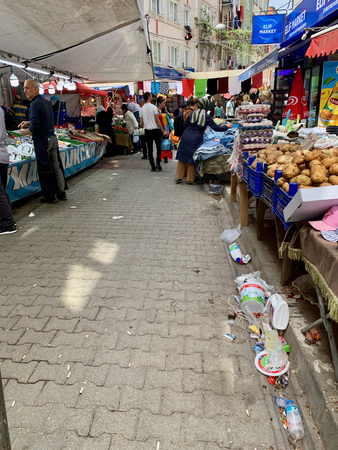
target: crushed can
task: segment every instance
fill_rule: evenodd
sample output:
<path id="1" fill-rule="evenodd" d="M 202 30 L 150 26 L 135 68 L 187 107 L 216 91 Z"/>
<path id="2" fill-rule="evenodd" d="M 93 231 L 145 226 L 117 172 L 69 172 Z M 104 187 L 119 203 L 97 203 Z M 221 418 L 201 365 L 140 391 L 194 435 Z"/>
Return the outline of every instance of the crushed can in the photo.
<path id="1" fill-rule="evenodd" d="M 305 342 L 306 344 L 311 345 L 315 343 L 316 341 L 320 340 L 320 336 L 318 331 L 314 328 L 312 328 L 306 333 Z"/>
<path id="2" fill-rule="evenodd" d="M 277 378 L 276 383 L 277 386 L 283 389 L 285 389 L 288 385 L 289 376 L 288 373 L 285 373 Z"/>

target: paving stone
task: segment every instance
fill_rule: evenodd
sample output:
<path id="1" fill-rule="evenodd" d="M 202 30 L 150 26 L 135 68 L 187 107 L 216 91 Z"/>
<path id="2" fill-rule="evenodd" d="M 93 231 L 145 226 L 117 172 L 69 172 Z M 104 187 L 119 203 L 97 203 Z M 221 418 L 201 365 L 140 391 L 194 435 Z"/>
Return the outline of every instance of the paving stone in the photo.
<path id="1" fill-rule="evenodd" d="M 18 345 L 10 345 L 4 342 L 0 342 L 0 354 L 2 359 L 12 359 L 13 362 L 18 362 L 22 361 L 29 350 L 31 346 L 30 344 Z"/>
<path id="2" fill-rule="evenodd" d="M 70 319 L 68 320 L 60 319 L 56 317 L 52 317 L 46 325 L 44 329 L 44 331 L 55 330 L 62 330 L 67 332 L 70 333 L 74 331 L 76 326 L 78 322 L 78 319 Z"/>
<path id="3" fill-rule="evenodd" d="M 12 450 L 61 450 L 61 443 L 64 436 L 64 432 L 57 432 L 51 435 L 43 435 L 39 433 L 24 429 L 19 429 L 12 446 Z"/>
<path id="4" fill-rule="evenodd" d="M 150 347 L 151 335 L 139 336 L 128 334 L 128 330 L 130 334 L 129 328 L 125 333 L 120 333 L 120 334 L 116 348 L 121 350 L 124 349 L 139 349 L 143 351 L 150 351 Z"/>
<path id="5" fill-rule="evenodd" d="M 71 346 L 76 348 L 80 348 L 84 346 L 83 345 L 86 339 L 86 332 L 78 333 L 73 333 L 67 332 L 60 330 L 62 331 L 51 331 L 55 335 L 50 343 L 50 347 L 57 347 L 63 345 Z"/>
<path id="6" fill-rule="evenodd" d="M 120 434 L 113 434 L 112 437 L 110 450 L 117 450 L 115 449 L 123 450 L 156 450 L 157 446 L 158 440 L 154 438 L 149 439 L 144 442 L 140 441 L 126 439 Z"/>
<path id="7" fill-rule="evenodd" d="M 9 317 L 20 316 L 27 316 L 31 318 L 33 318 L 37 317 L 42 308 L 43 307 L 39 305 L 35 306 L 32 306 L 16 305 L 9 315 Z"/>
<path id="8" fill-rule="evenodd" d="M 171 440 L 174 442 L 178 443 L 180 439 L 181 430 L 182 422 L 182 415 L 179 413 L 174 413 L 170 416 L 154 415 L 147 411 L 141 411 L 137 428 L 137 432 L 136 439 L 140 440 L 142 441 L 153 437 L 157 437 L 160 441 L 163 439 Z"/>
<path id="9" fill-rule="evenodd" d="M 197 416 L 203 416 L 204 409 L 203 406 L 203 391 L 193 391 L 192 393 L 188 393 L 178 392 L 172 389 L 168 389 L 164 388 L 163 391 L 163 403 L 161 412 L 166 415 L 170 415 L 175 412 L 188 413 L 193 414 Z"/>
<path id="10" fill-rule="evenodd" d="M 123 350 L 112 350 L 102 347 L 97 349 L 96 355 L 92 365 L 99 366 L 105 364 L 116 364 L 120 366 L 125 368 L 129 367 L 129 363 L 131 358 L 131 350 L 127 348 Z"/>
<path id="11" fill-rule="evenodd" d="M 137 389 L 141 389 L 144 385 L 146 371 L 141 368 L 135 368 L 131 366 L 130 368 L 122 368 L 116 365 L 111 365 L 105 382 L 105 386 L 126 385 L 130 385 Z"/>
<path id="12" fill-rule="evenodd" d="M 24 334 L 24 330 L 22 329 L 15 331 L 11 331 L 5 330 L 0 328 L 0 342 L 4 342 L 11 345 L 18 343 L 18 342 L 23 334 Z"/>
<path id="13" fill-rule="evenodd" d="M 61 446 L 59 450 L 109 450 L 111 442 L 111 435 L 106 434 L 102 434 L 102 435 L 96 438 L 91 438 L 87 436 L 85 437 L 80 437 L 74 432 L 66 432 Z"/>
<path id="14" fill-rule="evenodd" d="M 126 317 L 126 321 L 131 321 L 136 319 L 148 321 L 146 322 L 154 322 L 155 318 L 156 311 L 152 309 L 148 309 L 140 311 L 140 310 L 133 308 L 128 308 L 127 311 Z"/>
<path id="15" fill-rule="evenodd" d="M 202 372 L 202 355 L 198 353 L 188 355 L 184 354 L 179 354 L 169 353 L 166 362 L 166 369 L 171 371 L 177 369 L 191 369 L 197 372 Z"/>
<path id="16" fill-rule="evenodd" d="M 86 365 L 89 365 L 93 363 L 96 353 L 97 349 L 93 347 L 86 349 L 80 348 L 74 348 L 70 346 L 59 346 L 54 348 L 50 347 L 41 347 L 40 345 L 34 344 L 31 348 L 26 358 L 27 362 L 34 360 L 39 361 L 46 361 L 51 364 L 61 364 L 69 362 L 81 362 Z"/>
<path id="17" fill-rule="evenodd" d="M 44 427 L 44 432 L 48 434 L 54 433 L 58 430 L 61 431 L 75 431 L 80 436 L 88 436 L 94 413 L 94 408 L 82 408 L 84 409 L 69 408 L 62 404 L 48 404 L 47 406 L 51 409 Z"/>
<path id="18" fill-rule="evenodd" d="M 99 407 L 96 412 L 94 418 L 91 428 L 90 435 L 94 437 L 98 437 L 103 433 L 121 433 L 125 439 L 135 439 L 136 430 L 137 422 L 138 424 L 139 411 L 135 410 L 131 410 L 126 412 L 114 411 L 109 411 L 105 408 Z"/>
<path id="19" fill-rule="evenodd" d="M 48 346 L 51 342 L 57 331 L 43 332 L 34 331 L 33 329 L 29 329 L 24 332 L 24 333 L 21 338 L 20 338 L 18 343 L 19 345 L 28 343 L 33 344 L 39 344 L 43 346 Z"/>
<path id="20" fill-rule="evenodd" d="M 97 386 L 103 386 L 108 372 L 109 366 L 108 364 L 104 364 L 99 366 L 88 365 L 86 366 L 81 363 L 76 363 L 71 365 L 71 375 L 66 379 L 67 384 L 73 384 L 79 382 L 84 383 L 91 382 Z"/>
<path id="21" fill-rule="evenodd" d="M 142 320 L 140 320 L 138 325 L 137 334 L 141 336 L 146 334 L 157 335 L 167 338 L 169 335 L 169 323 L 162 323 L 156 322 L 150 323 L 146 321 Z"/>
<path id="22" fill-rule="evenodd" d="M 215 393 L 220 394 L 224 394 L 224 384 L 220 373 L 218 372 L 211 373 L 209 374 L 197 373 L 192 370 L 184 370 L 183 373 L 184 386 L 183 388 L 184 392 L 192 392 L 195 390 L 202 390 L 204 391 L 209 390 Z"/>
<path id="23" fill-rule="evenodd" d="M 39 364 L 37 361 L 26 364 L 28 366 L 34 364 L 32 371 L 30 372 L 31 376 L 27 378 L 29 383 L 35 383 L 40 380 L 45 381 L 54 381 L 59 384 L 63 384 L 66 382 L 69 371 L 67 371 L 67 366 L 63 365 L 52 365 L 47 362 L 43 361 L 39 362 Z"/>
<path id="24" fill-rule="evenodd" d="M 7 318 L 9 317 L 0 317 L 0 327 L 6 330 L 11 330 L 14 326 L 20 319 L 19 317 Z"/>
<path id="25" fill-rule="evenodd" d="M 217 357 L 219 357 L 219 340 L 215 339 L 203 340 L 199 339 L 195 339 L 191 337 L 185 337 L 184 342 L 185 354 L 203 353 Z"/>
<path id="26" fill-rule="evenodd" d="M 155 369 L 148 369 L 145 382 L 145 387 L 147 388 L 160 387 L 164 387 L 172 389 L 178 391 L 183 391 L 183 375 L 181 370 L 169 371 L 162 371 Z"/>
<path id="27" fill-rule="evenodd" d="M 97 386 L 93 383 L 89 382 L 78 384 L 78 390 L 79 394 L 78 401 L 76 405 L 77 408 L 82 408 L 89 407 L 94 404 L 97 406 L 105 406 L 109 410 L 117 410 L 119 405 L 122 388 L 121 386 L 108 386 L 110 387 Z M 82 387 L 83 389 L 81 393 Z"/>
<path id="28" fill-rule="evenodd" d="M 25 363 L 23 362 L 14 362 L 11 360 L 7 359 L 0 365 L 1 371 L 1 375 L 3 379 L 16 379 L 20 383 L 26 383 L 34 371 L 34 370 L 38 363 L 36 362 Z"/>
<path id="29" fill-rule="evenodd" d="M 33 432 L 42 433 L 46 422 L 52 407 L 52 405 L 45 405 L 40 407 L 34 406 L 26 406 L 21 402 L 17 401 L 14 406 L 10 408 L 7 412 L 8 423 L 9 423 L 11 427 L 18 428 L 28 429 Z"/>
<path id="30" fill-rule="evenodd" d="M 32 406 L 35 402 L 36 399 L 43 387 L 44 383 L 43 381 L 31 385 L 23 383 L 19 383 L 17 380 L 11 379 L 6 385 L 4 392 L 5 397 L 7 402 L 18 402 L 28 406 Z"/>
<path id="31" fill-rule="evenodd" d="M 36 400 L 36 405 L 40 406 L 44 405 L 48 403 L 61 403 L 68 407 L 74 407 L 77 403 L 79 396 L 79 392 L 82 386 L 79 387 L 80 383 L 72 385 L 64 385 L 58 384 L 53 381 L 47 381 Z"/>
<path id="32" fill-rule="evenodd" d="M 201 440 L 204 441 L 215 442 L 222 447 L 230 445 L 229 444 L 227 429 L 227 419 L 223 416 L 217 416 L 212 419 L 198 417 L 190 415 L 184 418 L 183 432 L 187 443 Z"/>
<path id="33" fill-rule="evenodd" d="M 26 316 L 22 316 L 17 323 L 13 326 L 12 330 L 16 330 L 21 328 L 32 329 L 36 331 L 42 331 L 44 328 L 49 319 L 50 318 L 31 318 Z"/>
<path id="34" fill-rule="evenodd" d="M 198 325 L 180 325 L 172 322 L 171 324 L 170 322 L 170 336 L 174 337 L 181 336 L 191 336 L 197 339 L 200 338 L 201 332 L 201 327 Z"/>
<path id="35" fill-rule="evenodd" d="M 159 414 L 160 412 L 162 393 L 162 388 L 144 389 L 136 389 L 130 385 L 123 386 L 120 403 L 118 409 L 121 411 L 128 411 L 131 409 L 148 410 L 154 414 Z"/>
<path id="36" fill-rule="evenodd" d="M 131 367 L 142 367 L 146 368 L 155 367 L 160 370 L 164 370 L 166 365 L 166 355 L 167 357 L 166 351 L 147 352 L 143 352 L 139 350 L 132 350 L 131 359 Z"/>
<path id="37" fill-rule="evenodd" d="M 171 338 L 163 338 L 157 335 L 153 335 L 151 339 L 151 343 L 150 348 L 151 351 L 158 351 L 165 350 L 177 353 L 184 353 L 184 340 L 183 336 L 180 336 L 175 338 L 169 337 Z"/>

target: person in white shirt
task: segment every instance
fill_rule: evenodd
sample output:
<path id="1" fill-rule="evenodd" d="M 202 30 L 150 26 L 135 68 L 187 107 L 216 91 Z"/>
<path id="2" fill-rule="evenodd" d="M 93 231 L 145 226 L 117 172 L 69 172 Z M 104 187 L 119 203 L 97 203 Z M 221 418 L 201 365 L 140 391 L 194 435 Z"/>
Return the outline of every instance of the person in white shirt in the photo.
<path id="1" fill-rule="evenodd" d="M 140 117 L 140 127 L 145 129 L 145 135 L 148 151 L 149 162 L 150 162 L 152 172 L 161 171 L 162 169 L 160 164 L 161 158 L 161 141 L 162 135 L 167 137 L 168 133 L 164 129 L 160 122 L 158 115 L 158 110 L 156 106 L 151 103 L 151 93 L 147 92 L 143 96 L 146 104 L 141 108 L 139 113 Z M 156 155 L 156 166 L 155 164 L 153 154 L 153 142 L 155 142 L 157 152 Z"/>
<path id="2" fill-rule="evenodd" d="M 134 142 L 133 139 L 133 135 L 134 131 L 138 129 L 138 124 L 136 119 L 134 115 L 128 108 L 129 105 L 123 104 L 122 107 L 122 111 L 124 115 L 125 120 L 127 129 L 128 129 L 131 139 L 133 143 L 134 150 L 133 153 L 137 153 L 137 147 Z"/>

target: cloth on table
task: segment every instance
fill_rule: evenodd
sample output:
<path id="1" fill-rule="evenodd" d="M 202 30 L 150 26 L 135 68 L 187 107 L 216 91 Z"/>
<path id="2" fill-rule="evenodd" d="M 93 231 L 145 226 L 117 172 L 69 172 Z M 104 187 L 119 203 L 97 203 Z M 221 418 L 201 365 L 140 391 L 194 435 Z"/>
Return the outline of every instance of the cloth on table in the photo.
<path id="1" fill-rule="evenodd" d="M 288 256 L 290 259 L 303 261 L 306 269 L 311 276 L 313 280 L 320 288 L 322 296 L 328 307 L 331 319 L 338 322 L 338 280 L 337 276 L 338 270 L 338 260 L 337 243 L 325 241 L 320 232 L 314 229 L 307 223 L 305 225 L 297 224 L 298 228 L 292 238 L 288 248 Z M 283 243 L 281 249 L 283 250 L 287 244 Z"/>
<path id="2" fill-rule="evenodd" d="M 229 136 L 233 137 L 236 131 L 237 130 L 231 129 L 229 129 L 225 131 L 221 132 L 215 131 L 213 130 L 209 127 L 208 126 L 204 132 L 203 139 L 205 141 L 213 139 L 221 139 Z"/>
<path id="3" fill-rule="evenodd" d="M 228 159 L 229 161 L 230 154 L 221 154 L 219 155 L 207 160 L 199 162 L 198 171 L 199 175 L 202 177 L 207 174 L 214 175 L 220 175 L 229 172 L 230 165 Z"/>
<path id="4" fill-rule="evenodd" d="M 227 152 L 227 151 L 223 144 L 221 144 L 217 141 L 210 140 L 203 142 L 203 143 L 196 151 L 193 156 L 193 161 L 194 159 L 195 163 L 198 161 L 203 161 L 214 157 Z"/>

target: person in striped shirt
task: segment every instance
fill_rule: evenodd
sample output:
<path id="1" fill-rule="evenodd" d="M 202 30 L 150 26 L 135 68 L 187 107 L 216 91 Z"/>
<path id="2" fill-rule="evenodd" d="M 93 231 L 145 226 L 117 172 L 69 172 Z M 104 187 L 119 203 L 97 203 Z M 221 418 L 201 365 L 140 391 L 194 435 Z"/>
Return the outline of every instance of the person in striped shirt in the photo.
<path id="1" fill-rule="evenodd" d="M 18 125 L 23 121 L 27 120 L 27 107 L 22 104 L 21 101 L 21 95 L 17 94 L 14 99 L 14 103 L 12 107 L 8 109 L 7 113 L 12 117 L 12 128 L 14 129 L 18 129 Z"/>

